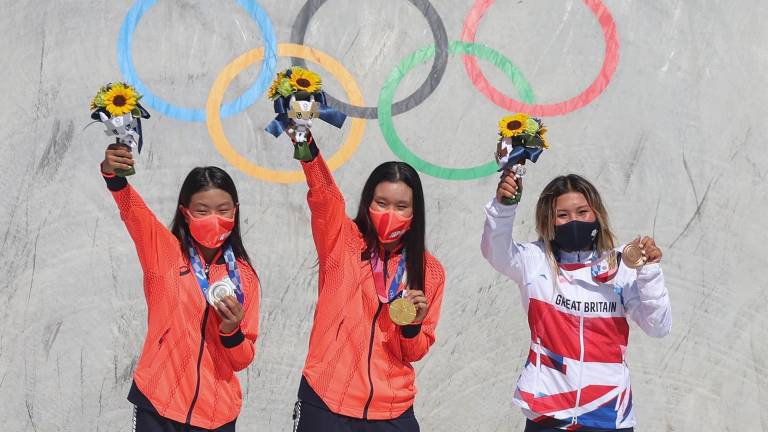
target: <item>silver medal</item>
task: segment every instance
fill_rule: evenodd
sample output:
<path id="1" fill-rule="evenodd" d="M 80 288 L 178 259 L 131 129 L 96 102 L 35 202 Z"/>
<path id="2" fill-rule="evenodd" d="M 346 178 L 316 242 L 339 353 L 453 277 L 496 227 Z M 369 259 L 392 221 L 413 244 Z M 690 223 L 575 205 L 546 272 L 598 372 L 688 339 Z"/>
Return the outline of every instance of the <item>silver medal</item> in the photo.
<path id="1" fill-rule="evenodd" d="M 215 307 L 216 303 L 220 301 L 227 296 L 235 296 L 235 286 L 233 282 L 228 278 L 224 278 L 210 286 L 207 293 L 207 299 L 208 303 Z"/>

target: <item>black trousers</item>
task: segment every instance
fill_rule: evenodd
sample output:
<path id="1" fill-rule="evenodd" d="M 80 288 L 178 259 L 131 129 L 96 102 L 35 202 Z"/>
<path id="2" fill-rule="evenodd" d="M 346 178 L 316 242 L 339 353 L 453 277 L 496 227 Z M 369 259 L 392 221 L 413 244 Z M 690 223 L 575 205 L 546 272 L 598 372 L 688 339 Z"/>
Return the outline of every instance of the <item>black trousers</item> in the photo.
<path id="1" fill-rule="evenodd" d="M 153 406 L 146 396 L 143 395 L 134 382 L 130 390 L 128 399 L 134 404 L 133 432 L 235 432 L 236 419 L 216 429 L 206 429 L 180 423 L 161 416 Z"/>
<path id="2" fill-rule="evenodd" d="M 331 412 L 319 396 L 311 388 L 302 376 L 299 392 L 299 398 L 294 407 L 293 417 L 294 421 L 293 432 L 420 432 L 419 426 L 414 414 L 412 406 L 399 417 L 389 420 L 367 420 L 344 416 Z"/>
<path id="3" fill-rule="evenodd" d="M 177 422 L 163 417 L 156 413 L 139 407 L 134 407 L 134 432 L 235 432 L 235 420 L 216 429 L 205 429 Z"/>
<path id="4" fill-rule="evenodd" d="M 539 424 L 528 419 L 526 421 L 526 426 L 523 432 L 561 432 L 564 430 L 556 428 Z M 620 429 L 615 429 L 611 430 L 601 429 L 578 429 L 579 432 L 634 432 L 634 428 L 624 428 Z"/>

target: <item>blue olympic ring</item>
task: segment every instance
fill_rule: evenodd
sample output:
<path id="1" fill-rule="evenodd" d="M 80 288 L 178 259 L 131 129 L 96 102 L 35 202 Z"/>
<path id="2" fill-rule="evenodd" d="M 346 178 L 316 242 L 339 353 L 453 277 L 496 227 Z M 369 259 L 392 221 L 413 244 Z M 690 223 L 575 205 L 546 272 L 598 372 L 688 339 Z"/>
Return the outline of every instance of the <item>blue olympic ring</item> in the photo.
<path id="1" fill-rule="evenodd" d="M 155 4 L 157 0 L 137 0 L 133 7 L 129 10 L 120 29 L 117 48 L 118 64 L 126 82 L 134 86 L 143 95 L 142 102 L 167 116 L 186 121 L 205 121 L 206 117 L 205 110 L 179 107 L 165 101 L 156 95 L 139 79 L 132 60 L 131 50 L 133 34 L 144 13 Z M 277 43 L 272 24 L 267 14 L 255 0 L 236 0 L 239 5 L 249 14 L 259 27 L 264 40 L 265 54 L 261 70 L 256 82 L 240 96 L 232 102 L 221 105 L 221 116 L 226 117 L 240 113 L 262 96 L 268 88 L 272 81 L 276 72 L 277 56 Z"/>

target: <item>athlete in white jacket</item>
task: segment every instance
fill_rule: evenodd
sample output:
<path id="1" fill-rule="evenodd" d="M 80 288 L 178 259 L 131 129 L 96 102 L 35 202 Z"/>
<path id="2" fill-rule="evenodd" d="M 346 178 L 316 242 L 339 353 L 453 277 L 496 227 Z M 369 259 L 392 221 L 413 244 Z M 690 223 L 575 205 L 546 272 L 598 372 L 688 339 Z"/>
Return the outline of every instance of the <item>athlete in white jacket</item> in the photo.
<path id="1" fill-rule="evenodd" d="M 526 431 L 574 430 L 587 431 L 620 430 L 631 431 L 635 423 L 629 374 L 625 359 L 629 333 L 626 316 L 630 316 L 649 336 L 662 337 L 669 333 L 671 325 L 670 303 L 660 265 L 661 252 L 649 236 L 638 239 L 647 260 L 644 266 L 635 270 L 622 263 L 608 224 L 607 214 L 597 191 L 587 180 L 575 175 L 557 177 L 544 188 L 537 205 L 536 223 L 539 240 L 532 243 L 516 243 L 512 236 L 516 205 L 503 205 L 501 199 L 517 194 L 518 179 L 511 171 L 502 178 L 495 197 L 486 205 L 486 219 L 481 246 L 483 255 L 496 270 L 512 279 L 520 288 L 522 306 L 527 314 L 531 335 L 530 352 L 518 382 L 514 400 L 527 417 Z"/>

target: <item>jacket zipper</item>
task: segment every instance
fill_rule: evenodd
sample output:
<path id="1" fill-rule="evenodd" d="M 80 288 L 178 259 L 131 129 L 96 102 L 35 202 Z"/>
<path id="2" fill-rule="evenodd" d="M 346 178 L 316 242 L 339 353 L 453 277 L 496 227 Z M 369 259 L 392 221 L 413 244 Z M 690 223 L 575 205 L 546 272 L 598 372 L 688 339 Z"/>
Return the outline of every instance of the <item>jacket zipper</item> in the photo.
<path id="1" fill-rule="evenodd" d="M 536 342 L 536 373 L 535 388 L 537 393 L 534 397 L 539 397 L 539 395 L 543 393 L 541 390 L 540 382 L 541 368 L 541 341 L 540 337 L 537 337 Z"/>
<path id="2" fill-rule="evenodd" d="M 574 408 L 575 409 L 579 408 L 583 381 L 583 375 L 584 353 L 585 349 L 584 344 L 584 311 L 582 310 L 580 311 L 579 332 L 580 352 L 579 367 L 579 383 L 576 396 L 576 400 Z M 578 422 L 578 414 L 572 417 L 571 425 L 576 425 Z"/>
<path id="3" fill-rule="evenodd" d="M 199 395 L 200 385 L 200 373 L 202 358 L 204 350 L 205 338 L 205 331 L 209 314 L 209 308 L 207 302 L 205 302 L 205 309 L 201 327 L 201 338 L 197 362 L 196 369 L 196 385 L 195 390 L 188 412 L 185 424 L 190 427 L 193 410 L 196 404 Z M 206 263 L 205 270 L 206 278 L 208 278 L 209 267 Z"/>
<path id="4" fill-rule="evenodd" d="M 367 371 L 370 389 L 369 396 L 364 407 L 363 416 L 364 421 L 368 419 L 368 412 L 373 396 L 374 388 L 371 373 L 371 368 L 372 354 L 375 335 L 375 326 L 380 313 L 383 308 L 383 304 L 379 300 L 377 309 L 372 321 L 367 365 L 368 369 Z M 385 251 L 383 263 L 383 276 L 385 287 L 387 286 L 387 261 L 389 257 L 389 252 Z M 387 289 L 387 296 L 389 294 Z M 378 300 L 378 293 L 377 298 Z"/>
<path id="5" fill-rule="evenodd" d="M 369 407 L 372 401 L 374 391 L 371 373 L 371 367 L 372 353 L 374 340 L 375 330 L 375 326 L 378 318 L 383 307 L 383 305 L 380 301 L 377 310 L 374 316 L 371 328 L 371 335 L 369 343 L 368 364 L 368 377 L 370 388 L 369 396 L 366 402 L 363 413 L 363 419 L 366 420 L 368 419 L 368 413 Z"/>
<path id="6" fill-rule="evenodd" d="M 200 373 L 202 358 L 204 350 L 205 338 L 205 329 L 209 313 L 209 309 L 206 302 L 206 308 L 204 314 L 201 330 L 201 339 L 197 362 L 196 371 L 196 385 L 194 395 L 187 415 L 186 424 L 190 425 L 192 414 L 197 401 L 199 395 L 200 385 Z"/>
<path id="7" fill-rule="evenodd" d="M 621 396 L 626 389 L 625 385 L 626 381 L 626 376 L 627 368 L 625 356 L 626 355 L 622 354 L 622 380 L 619 393 L 618 392 L 617 402 L 615 407 L 615 411 L 619 412 L 618 411 L 620 407 L 620 402 L 623 402 Z"/>

